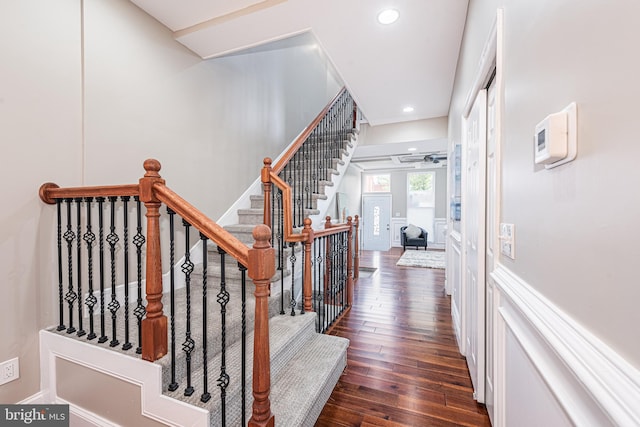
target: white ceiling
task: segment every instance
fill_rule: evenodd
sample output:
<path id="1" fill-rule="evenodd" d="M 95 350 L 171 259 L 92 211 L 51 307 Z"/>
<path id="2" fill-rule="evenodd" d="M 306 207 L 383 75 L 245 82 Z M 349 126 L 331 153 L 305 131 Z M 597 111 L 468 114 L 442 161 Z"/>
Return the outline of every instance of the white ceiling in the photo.
<path id="1" fill-rule="evenodd" d="M 173 31 L 175 39 L 203 58 L 211 58 L 227 54 L 310 31 L 333 64 L 370 124 L 376 125 L 447 116 L 466 16 L 468 0 L 180 0 L 130 0 Z M 393 24 L 384 27 L 376 21 L 377 12 L 389 7 L 397 9 L 401 17 Z M 402 108 L 409 105 L 415 107 L 412 113 L 404 113 Z"/>

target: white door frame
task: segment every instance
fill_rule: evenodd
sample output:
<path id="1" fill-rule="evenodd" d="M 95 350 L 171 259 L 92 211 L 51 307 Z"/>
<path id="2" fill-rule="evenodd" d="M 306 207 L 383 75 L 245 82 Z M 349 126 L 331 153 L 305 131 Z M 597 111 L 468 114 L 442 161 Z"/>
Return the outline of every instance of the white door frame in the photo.
<path id="1" fill-rule="evenodd" d="M 479 65 L 472 87 L 468 93 L 462 115 L 463 119 L 468 116 L 478 92 L 486 87 L 491 75 L 495 68 L 495 149 L 494 153 L 495 171 L 494 206 L 495 214 L 493 227 L 498 231 L 501 218 L 501 170 L 502 124 L 504 96 L 503 59 L 504 44 L 503 9 L 497 9 L 496 19 L 491 29 L 480 58 Z M 493 292 L 492 299 L 488 306 L 492 310 L 485 315 L 492 318 L 492 329 L 485 332 L 494 336 L 492 348 L 487 348 L 486 352 L 492 352 L 492 357 L 486 357 L 493 364 L 492 372 L 496 375 L 492 382 L 495 388 L 494 402 L 488 402 L 487 408 L 493 425 L 497 427 L 503 426 L 506 419 L 505 414 L 504 378 L 499 367 L 504 365 L 504 344 L 497 333 L 503 325 L 497 311 L 499 304 L 500 296 L 498 292 Z M 491 263 L 486 265 L 486 272 L 487 282 L 492 280 L 490 276 L 499 261 L 499 254 L 495 253 Z M 494 248 L 499 248 L 498 232 L 493 236 L 489 236 L 493 241 L 486 243 Z M 466 339 L 466 328 L 462 327 L 461 353 L 466 350 L 462 344 Z M 465 259 L 463 250 L 461 262 L 462 266 L 461 270 L 465 272 Z M 464 307 L 467 301 L 463 301 L 462 316 L 467 311 Z M 461 279 L 463 290 L 465 286 L 463 272 Z M 463 173 L 462 187 L 464 192 L 465 185 Z M 463 218 L 462 231 L 464 231 L 464 216 Z M 463 326 L 465 322 L 463 318 L 460 322 Z M 481 307 L 484 312 L 488 307 Z M 465 236 L 462 236 L 462 244 Z M 466 292 L 462 292 L 463 298 Z"/>
<path id="2" fill-rule="evenodd" d="M 481 89 L 474 100 L 472 108 L 462 121 L 464 132 L 462 136 L 464 184 L 462 188 L 462 250 L 463 254 L 462 279 L 463 313 L 465 354 L 474 389 L 474 397 L 479 403 L 484 403 L 485 391 L 485 321 L 486 315 L 485 306 L 486 284 L 485 268 L 486 258 L 486 160 L 487 134 L 486 130 L 487 112 L 487 90 Z"/>

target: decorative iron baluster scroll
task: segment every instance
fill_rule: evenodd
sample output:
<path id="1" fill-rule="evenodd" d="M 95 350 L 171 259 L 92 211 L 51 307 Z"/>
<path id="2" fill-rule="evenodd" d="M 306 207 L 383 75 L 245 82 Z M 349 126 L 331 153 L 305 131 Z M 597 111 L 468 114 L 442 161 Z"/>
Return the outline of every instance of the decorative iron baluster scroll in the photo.
<path id="1" fill-rule="evenodd" d="M 191 371 L 192 353 L 195 347 L 195 343 L 191 335 L 191 274 L 194 269 L 194 265 L 190 259 L 190 241 L 189 237 L 190 233 L 190 224 L 183 218 L 182 223 L 185 229 L 185 260 L 182 265 L 182 270 L 185 276 L 186 302 L 186 325 L 185 340 L 182 345 L 182 348 L 186 355 L 186 373 L 187 385 L 184 392 L 184 396 L 191 396 L 194 391 L 192 384 Z"/>
<path id="2" fill-rule="evenodd" d="M 108 339 L 105 333 L 105 301 L 104 297 L 105 292 L 104 283 L 104 231 L 103 204 L 106 198 L 102 197 L 97 197 L 98 207 L 99 248 L 99 287 L 100 291 L 99 295 L 100 309 L 100 337 L 98 340 L 99 343 L 105 343 Z"/>
<path id="3" fill-rule="evenodd" d="M 75 238 L 75 234 L 72 230 L 71 207 L 72 198 L 66 198 L 65 200 L 67 211 L 67 226 L 66 231 L 63 236 L 67 244 L 68 262 L 67 268 L 68 276 L 68 289 L 65 295 L 65 300 L 68 304 L 69 318 L 69 326 L 66 331 L 70 334 L 76 332 L 76 328 L 74 326 L 73 316 L 74 304 L 78 297 L 73 288 L 73 253 L 72 246 Z"/>
<path id="4" fill-rule="evenodd" d="M 82 238 L 86 242 L 87 254 L 88 295 L 85 301 L 86 306 L 88 307 L 89 321 L 89 333 L 87 337 L 88 340 L 92 340 L 97 337 L 94 330 L 94 308 L 97 302 L 97 299 L 94 294 L 93 279 L 93 248 L 96 237 L 92 230 L 92 223 L 91 206 L 93 201 L 93 197 L 85 197 L 86 209 L 86 231 Z"/>
<path id="5" fill-rule="evenodd" d="M 226 391 L 229 384 L 229 375 L 227 374 L 226 359 L 226 354 L 227 350 L 226 345 L 226 307 L 230 298 L 228 291 L 226 289 L 226 272 L 225 257 L 226 253 L 222 248 L 218 247 L 218 252 L 220 256 L 221 271 L 220 286 L 220 290 L 217 295 L 217 301 L 220 305 L 221 321 L 221 359 L 220 372 L 217 384 L 220 388 L 221 408 L 222 420 L 226 421 Z"/>
<path id="6" fill-rule="evenodd" d="M 120 306 L 116 296 L 116 258 L 115 256 L 116 248 L 119 238 L 115 231 L 115 203 L 118 197 L 112 196 L 109 197 L 110 207 L 110 233 L 108 234 L 106 239 L 109 245 L 110 253 L 111 294 L 111 299 L 107 307 L 111 313 L 112 323 L 112 339 L 109 344 L 112 348 L 120 344 L 116 336 L 116 316 Z"/>
<path id="7" fill-rule="evenodd" d="M 76 253 L 77 275 L 77 287 L 78 305 L 77 309 L 78 313 L 78 327 L 77 336 L 81 337 L 87 334 L 83 327 L 83 319 L 82 286 L 82 273 L 81 258 L 82 242 L 81 235 L 82 231 L 81 224 L 81 207 L 82 197 L 77 197 L 73 199 L 76 204 Z"/>

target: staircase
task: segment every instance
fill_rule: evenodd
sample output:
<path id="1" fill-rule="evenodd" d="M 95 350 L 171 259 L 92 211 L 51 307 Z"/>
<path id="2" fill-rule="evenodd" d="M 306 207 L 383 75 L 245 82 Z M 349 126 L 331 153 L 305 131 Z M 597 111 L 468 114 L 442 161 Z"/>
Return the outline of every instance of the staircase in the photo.
<path id="1" fill-rule="evenodd" d="M 345 302 L 347 281 L 352 286 L 351 253 L 351 224 L 328 225 L 314 233 L 305 217 L 320 215 L 319 203 L 329 201 L 325 190 L 334 186 L 333 181 L 355 136 L 333 125 L 326 116 L 340 117 L 342 127 L 350 126 L 354 104 L 344 89 L 330 105 L 340 104 L 339 113 L 326 107 L 296 148 L 283 155 L 289 158 L 272 169 L 266 163 L 261 175 L 266 193 L 250 196 L 250 207 L 237 210 L 238 223 L 220 227 L 168 188 L 159 174 L 161 164 L 154 160 L 145 161 L 145 174 L 138 184 L 99 187 L 61 188 L 48 182 L 39 189 L 43 202 L 58 205 L 58 267 L 59 325 L 41 333 L 44 395 L 56 402 L 56 358 L 63 358 L 141 386 L 142 414 L 170 425 L 270 425 L 271 415 L 278 426 L 313 426 L 345 367 L 348 340 L 318 333 L 319 317 L 311 310 L 310 295 L 317 295 L 324 305 L 325 291 L 337 292 Z M 163 257 L 160 245 L 160 205 L 166 204 L 169 226 L 170 279 L 162 277 L 159 259 Z M 183 260 L 174 260 L 174 215 L 182 219 L 185 252 Z M 265 208 L 265 201 L 288 200 L 293 192 L 294 220 L 286 210 Z M 189 238 L 199 230 L 203 264 L 195 265 L 190 259 L 195 247 Z M 328 143 L 307 146 L 301 143 L 323 135 Z M 137 256 L 137 279 L 126 275 L 136 267 L 126 265 Z M 317 281 L 311 294 L 311 264 L 322 259 L 313 269 Z M 146 208 L 146 235 L 142 234 L 142 202 Z M 262 224 L 268 213 L 273 236 Z M 315 241 L 321 252 L 310 252 Z M 173 280 L 182 270 L 184 280 Z M 109 399 L 117 406 L 117 395 Z M 144 276 L 142 258 L 147 263 Z M 119 263 L 124 254 L 124 269 Z"/>
<path id="2" fill-rule="evenodd" d="M 292 279 L 289 263 L 285 262 L 271 280 L 271 295 L 269 299 L 270 322 L 271 390 L 270 399 L 277 426 L 313 426 L 346 365 L 347 339 L 316 333 L 316 312 L 301 314 L 298 309 L 295 316 L 290 315 L 291 293 L 287 285 Z M 240 279 L 236 261 L 229 257 L 225 257 L 225 284 L 231 295 L 226 313 L 237 322 L 227 326 L 227 365 L 232 368 L 228 373 L 231 378 L 240 377 L 241 341 L 241 329 L 233 313 L 242 310 L 239 305 Z M 250 209 L 238 209 L 239 223 L 223 227 L 246 245 L 253 243 L 252 230 L 263 221 L 264 195 L 252 195 Z M 221 400 L 219 390 L 215 387 L 208 402 L 203 403 L 197 393 L 185 397 L 183 387 L 163 394 L 210 411 L 210 426 L 219 426 L 221 417 Z M 241 425 L 241 384 L 230 384 L 226 391 L 226 412 L 227 426 Z M 218 292 L 221 279 L 221 261 L 216 244 L 208 244 L 207 285 L 211 294 Z M 201 359 L 192 361 L 193 388 L 202 391 L 203 368 Z M 210 337 L 219 337 L 220 312 L 208 314 L 213 329 Z M 247 330 L 247 366 L 252 366 L 253 344 L 253 332 Z M 247 328 L 253 325 L 253 310 L 255 302 L 248 293 L 246 310 L 247 314 Z M 163 383 L 170 383 L 169 366 L 169 354 L 158 361 L 163 367 Z M 208 372 L 219 370 L 221 355 L 218 353 L 208 361 Z M 197 266 L 192 276 L 196 288 L 202 285 L 202 266 Z M 177 376 L 185 376 L 184 353 L 180 351 Z M 276 247 L 276 261 L 281 250 L 284 261 L 289 259 L 293 249 Z M 245 398 L 245 408 L 251 408 L 253 398 L 249 391 Z M 246 379 L 246 390 L 251 390 L 252 375 L 249 369 Z M 294 278 L 297 290 L 301 290 L 301 277 Z M 177 328 L 177 336 L 184 335 L 184 324 Z M 302 246 L 298 245 L 294 249 L 299 260 Z M 211 348 L 220 348 L 220 342 L 212 342 Z M 327 198 L 324 194 L 316 194 L 313 199 Z M 195 310 L 194 317 L 201 315 L 201 310 Z M 317 210 L 309 210 L 307 214 L 318 214 Z M 326 182 L 330 187 L 333 182 Z"/>

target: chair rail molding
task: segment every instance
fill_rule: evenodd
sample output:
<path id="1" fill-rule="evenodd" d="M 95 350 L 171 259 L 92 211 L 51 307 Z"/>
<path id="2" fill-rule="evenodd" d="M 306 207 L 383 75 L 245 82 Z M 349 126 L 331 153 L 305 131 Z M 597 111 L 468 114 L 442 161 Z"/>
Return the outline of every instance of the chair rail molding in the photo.
<path id="1" fill-rule="evenodd" d="M 640 425 L 640 372 L 613 350 L 505 266 L 499 263 L 491 275 L 501 295 L 499 313 L 505 325 L 509 328 L 561 407 L 574 425 L 616 425 L 621 426 Z M 502 372 L 497 374 L 504 378 L 504 363 L 498 363 Z M 506 336 L 497 336 L 497 340 L 504 342 Z M 504 408 L 504 402 L 497 402 L 495 406 Z M 502 397 L 510 392 L 505 390 Z"/>

